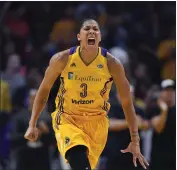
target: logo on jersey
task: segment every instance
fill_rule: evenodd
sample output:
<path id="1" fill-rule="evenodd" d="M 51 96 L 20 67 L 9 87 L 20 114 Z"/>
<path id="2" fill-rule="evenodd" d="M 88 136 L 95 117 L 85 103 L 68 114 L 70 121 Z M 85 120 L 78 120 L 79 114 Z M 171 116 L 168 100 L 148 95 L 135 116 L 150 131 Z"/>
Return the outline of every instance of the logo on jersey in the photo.
<path id="1" fill-rule="evenodd" d="M 99 68 L 103 68 L 103 66 L 104 65 L 100 64 L 96 66 Z"/>
<path id="2" fill-rule="evenodd" d="M 77 105 L 82 104 L 93 104 L 94 102 L 94 100 L 78 100 L 72 99 L 72 103 L 75 104 L 79 104 Z"/>
<path id="3" fill-rule="evenodd" d="M 68 78 L 69 80 L 73 80 L 74 75 L 73 72 L 68 72 Z"/>
<path id="4" fill-rule="evenodd" d="M 65 137 L 65 145 L 68 145 L 70 142 L 70 138 L 69 137 Z"/>
<path id="5" fill-rule="evenodd" d="M 99 77 L 95 77 L 91 76 L 81 77 L 77 75 L 76 75 L 72 72 L 68 72 L 68 79 L 71 80 L 75 80 L 83 82 L 89 82 L 87 81 L 96 82 L 100 82 L 103 80 Z"/>
<path id="6" fill-rule="evenodd" d="M 76 67 L 76 65 L 77 64 L 73 63 L 69 66 L 72 67 Z"/>
<path id="7" fill-rule="evenodd" d="M 74 80 L 78 80 L 82 82 L 87 81 L 97 82 L 101 82 L 102 79 L 98 77 L 89 76 L 83 77 L 81 77 L 77 75 L 74 77 Z"/>

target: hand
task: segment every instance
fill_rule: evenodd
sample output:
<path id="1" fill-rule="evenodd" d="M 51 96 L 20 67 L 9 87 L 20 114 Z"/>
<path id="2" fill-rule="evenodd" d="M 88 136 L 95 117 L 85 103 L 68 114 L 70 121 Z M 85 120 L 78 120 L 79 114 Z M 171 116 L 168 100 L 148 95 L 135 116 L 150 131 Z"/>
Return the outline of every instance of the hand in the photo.
<path id="1" fill-rule="evenodd" d="M 166 111 L 167 111 L 168 107 L 167 105 L 163 100 L 159 99 L 158 102 L 158 104 L 161 110 Z"/>
<path id="2" fill-rule="evenodd" d="M 140 147 L 139 143 L 131 142 L 130 143 L 126 149 L 120 151 L 123 153 L 125 153 L 129 152 L 133 154 L 133 162 L 135 167 L 137 167 L 136 159 L 138 158 L 138 159 L 140 163 L 143 167 L 145 170 L 146 168 L 145 163 L 148 167 L 149 165 L 149 164 L 141 153 L 140 151 Z"/>
<path id="3" fill-rule="evenodd" d="M 33 127 L 29 126 L 24 136 L 24 138 L 28 140 L 33 142 L 37 140 L 39 133 L 37 128 L 35 127 Z"/>

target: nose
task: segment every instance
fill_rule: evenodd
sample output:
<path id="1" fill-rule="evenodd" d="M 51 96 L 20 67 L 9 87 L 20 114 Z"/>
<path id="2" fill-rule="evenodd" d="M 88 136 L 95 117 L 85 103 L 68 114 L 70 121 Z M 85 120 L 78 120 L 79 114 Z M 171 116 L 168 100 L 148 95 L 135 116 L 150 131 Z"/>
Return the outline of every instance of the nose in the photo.
<path id="1" fill-rule="evenodd" d="M 89 32 L 89 34 L 95 34 L 95 31 L 92 29 L 90 29 Z"/>

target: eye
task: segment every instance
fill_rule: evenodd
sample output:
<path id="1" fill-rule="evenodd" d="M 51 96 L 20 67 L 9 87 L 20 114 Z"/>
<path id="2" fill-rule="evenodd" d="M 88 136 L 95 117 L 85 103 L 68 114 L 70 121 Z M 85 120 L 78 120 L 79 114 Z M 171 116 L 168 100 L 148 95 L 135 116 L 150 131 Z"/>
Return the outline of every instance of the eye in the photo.
<path id="1" fill-rule="evenodd" d="M 95 31 L 98 31 L 98 28 L 94 28 Z"/>
<path id="2" fill-rule="evenodd" d="M 88 31 L 90 28 L 89 27 L 85 27 L 84 30 Z"/>

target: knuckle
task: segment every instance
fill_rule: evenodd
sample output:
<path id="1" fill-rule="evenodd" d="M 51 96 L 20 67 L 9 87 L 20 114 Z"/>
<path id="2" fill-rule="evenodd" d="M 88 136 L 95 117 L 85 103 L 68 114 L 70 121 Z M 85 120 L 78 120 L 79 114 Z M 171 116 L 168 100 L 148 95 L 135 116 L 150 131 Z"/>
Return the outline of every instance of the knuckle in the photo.
<path id="1" fill-rule="evenodd" d="M 139 157 L 139 154 L 137 153 L 134 154 L 136 155 L 134 156 Z"/>

